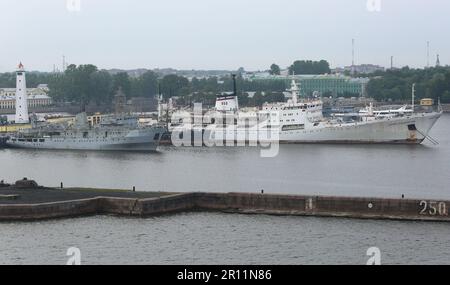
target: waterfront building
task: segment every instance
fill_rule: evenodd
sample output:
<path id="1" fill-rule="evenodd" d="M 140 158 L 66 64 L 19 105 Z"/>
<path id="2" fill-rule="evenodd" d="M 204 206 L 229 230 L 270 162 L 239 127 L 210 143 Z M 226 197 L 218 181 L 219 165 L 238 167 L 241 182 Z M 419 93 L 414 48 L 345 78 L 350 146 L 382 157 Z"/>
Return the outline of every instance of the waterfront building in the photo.
<path id="1" fill-rule="evenodd" d="M 53 104 L 52 98 L 47 95 L 48 89 L 47 84 L 41 84 L 34 88 L 26 88 L 27 104 L 28 108 L 32 108 L 43 107 L 49 106 Z M 16 94 L 17 88 L 0 88 L 0 109 L 14 110 L 16 105 Z"/>
<path id="2" fill-rule="evenodd" d="M 343 73 L 345 72 L 361 74 L 369 74 L 374 73 L 378 71 L 385 71 L 385 68 L 381 66 L 372 64 L 363 64 L 359 65 L 354 65 L 342 67 L 339 67 L 332 70 L 332 73 Z"/>
<path id="3" fill-rule="evenodd" d="M 303 96 L 310 96 L 317 92 L 322 95 L 326 95 L 329 94 L 336 97 L 343 96 L 366 97 L 366 88 L 370 78 L 352 78 L 352 77 L 339 74 L 307 75 L 289 75 L 291 76 L 281 75 L 259 76 L 256 74 L 247 79 L 254 81 L 263 80 L 280 80 L 285 82 L 286 86 L 288 86 L 290 81 L 294 79 L 295 81 L 300 83 L 302 87 L 300 95 Z"/>

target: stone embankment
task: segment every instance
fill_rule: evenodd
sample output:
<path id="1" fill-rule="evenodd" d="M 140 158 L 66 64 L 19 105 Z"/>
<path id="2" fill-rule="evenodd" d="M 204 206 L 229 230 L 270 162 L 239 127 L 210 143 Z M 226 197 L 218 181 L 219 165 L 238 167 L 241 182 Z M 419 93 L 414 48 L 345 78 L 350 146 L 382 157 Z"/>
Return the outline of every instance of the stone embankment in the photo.
<path id="1" fill-rule="evenodd" d="M 449 222 L 448 209 L 450 201 L 437 200 L 393 199 L 318 196 L 288 195 L 280 195 L 245 193 L 209 193 L 203 192 L 185 193 L 140 192 L 117 190 L 93 189 L 55 189 L 39 187 L 33 180 L 23 180 L 11 186 L 0 182 L 0 220 L 4 221 L 19 220 L 35 220 L 105 214 L 127 216 L 144 217 L 190 211 L 216 211 L 230 213 L 308 216 L 357 218 L 364 219 L 382 219 Z"/>

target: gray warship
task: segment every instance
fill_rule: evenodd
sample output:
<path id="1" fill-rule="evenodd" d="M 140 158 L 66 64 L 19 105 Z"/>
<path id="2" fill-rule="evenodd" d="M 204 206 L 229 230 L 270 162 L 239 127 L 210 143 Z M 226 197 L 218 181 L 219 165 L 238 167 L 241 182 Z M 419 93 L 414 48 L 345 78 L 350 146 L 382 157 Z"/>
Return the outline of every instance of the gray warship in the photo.
<path id="1" fill-rule="evenodd" d="M 16 148 L 41 149 L 85 150 L 135 151 L 156 151 L 160 141 L 161 135 L 165 132 L 165 128 L 157 125 L 153 126 L 140 126 L 139 121 L 137 116 L 125 114 L 117 115 L 116 114 L 103 117 L 99 124 L 92 126 L 89 124 L 86 113 L 77 114 L 73 122 L 54 124 L 38 122 L 36 116 L 31 116 L 32 128 L 23 130 L 12 136 L 6 140 L 6 146 Z"/>

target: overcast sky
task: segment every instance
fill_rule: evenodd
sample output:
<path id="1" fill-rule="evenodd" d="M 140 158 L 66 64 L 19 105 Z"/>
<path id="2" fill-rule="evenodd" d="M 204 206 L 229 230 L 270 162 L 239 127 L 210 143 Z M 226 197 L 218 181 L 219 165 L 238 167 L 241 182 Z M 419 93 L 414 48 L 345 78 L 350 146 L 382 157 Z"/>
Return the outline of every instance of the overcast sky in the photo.
<path id="1" fill-rule="evenodd" d="M 274 62 L 284 68 L 297 59 L 327 59 L 333 67 L 351 64 L 351 39 L 356 39 L 356 63 L 370 63 L 389 66 L 392 54 L 396 66 L 424 67 L 427 63 L 427 41 L 430 41 L 430 61 L 434 65 L 437 52 L 441 55 L 441 64 L 450 64 L 450 0 L 381 0 L 381 11 L 377 12 L 367 8 L 367 2 L 376 0 L 81 0 L 81 10 L 76 12 L 76 3 L 67 8 L 67 0 L 0 0 L 0 72 L 14 70 L 18 62 L 22 60 L 28 70 L 51 71 L 54 63 L 61 67 L 62 55 L 66 56 L 68 62 L 77 64 L 92 63 L 101 68 L 164 68 L 169 67 L 181 69 L 236 69 L 241 66 L 248 70 L 266 69 Z M 369 5 L 377 10 L 377 4 Z"/>

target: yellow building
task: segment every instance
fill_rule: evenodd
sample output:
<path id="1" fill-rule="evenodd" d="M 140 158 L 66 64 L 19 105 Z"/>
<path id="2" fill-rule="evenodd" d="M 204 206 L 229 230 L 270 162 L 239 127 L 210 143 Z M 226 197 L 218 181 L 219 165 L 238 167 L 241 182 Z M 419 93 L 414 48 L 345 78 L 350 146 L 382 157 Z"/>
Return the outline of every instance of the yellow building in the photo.
<path id="1" fill-rule="evenodd" d="M 99 113 L 95 113 L 94 115 L 90 116 L 88 116 L 88 121 L 91 127 L 92 126 L 96 125 L 100 124 L 100 123 L 102 119 L 102 115 Z"/>
<path id="2" fill-rule="evenodd" d="M 434 104 L 434 100 L 430 98 L 425 98 L 420 100 L 420 105 L 423 106 L 433 106 Z"/>
<path id="3" fill-rule="evenodd" d="M 31 124 L 14 124 L 12 125 L 0 126 L 0 133 L 15 132 L 20 131 L 18 130 L 29 129 L 31 128 Z"/>

